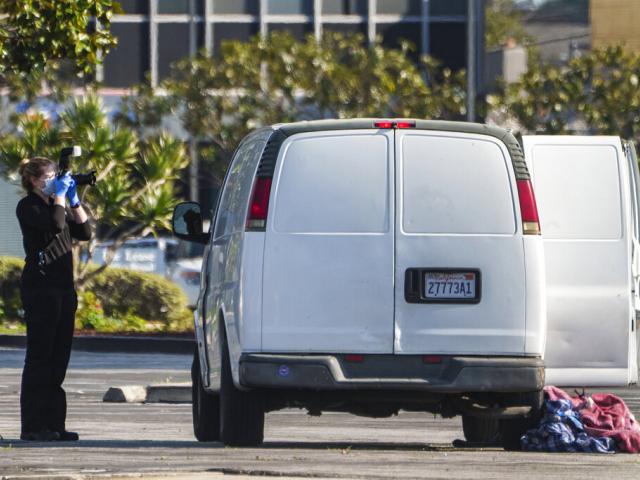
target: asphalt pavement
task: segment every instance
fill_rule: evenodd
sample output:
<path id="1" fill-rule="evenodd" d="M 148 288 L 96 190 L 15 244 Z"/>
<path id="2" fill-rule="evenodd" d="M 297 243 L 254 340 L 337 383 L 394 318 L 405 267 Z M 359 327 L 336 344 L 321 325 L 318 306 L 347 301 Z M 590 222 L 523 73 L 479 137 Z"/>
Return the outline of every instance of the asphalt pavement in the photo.
<path id="1" fill-rule="evenodd" d="M 75 479 L 80 478 L 258 478 L 262 477 L 299 478 L 408 479 L 412 478 L 555 479 L 615 478 L 637 480 L 640 476 L 640 455 L 548 454 L 503 451 L 497 448 L 463 449 L 452 447 L 452 440 L 462 437 L 460 418 L 442 419 L 429 414 L 403 412 L 389 419 L 371 419 L 338 413 L 312 417 L 299 410 L 286 410 L 267 414 L 264 445 L 259 448 L 226 448 L 218 443 L 197 443 L 192 436 L 190 404 L 103 403 L 102 396 L 108 387 L 116 385 L 146 385 L 152 383 L 189 381 L 190 355 L 74 352 L 65 384 L 69 405 L 68 428 L 80 432 L 81 442 L 72 443 L 28 443 L 19 441 L 19 388 L 24 349 L 0 348 L 0 465 L 0 479 L 25 478 Z M 640 389 L 633 388 L 614 392 L 622 395 L 635 413 L 640 415 Z"/>

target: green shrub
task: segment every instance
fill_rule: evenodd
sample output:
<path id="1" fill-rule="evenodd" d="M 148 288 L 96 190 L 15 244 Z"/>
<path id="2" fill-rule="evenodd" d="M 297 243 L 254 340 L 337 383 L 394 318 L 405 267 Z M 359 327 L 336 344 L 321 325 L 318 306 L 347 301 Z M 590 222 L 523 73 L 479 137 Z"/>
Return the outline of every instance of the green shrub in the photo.
<path id="1" fill-rule="evenodd" d="M 19 287 L 20 283 L 20 279 L 24 263 L 22 259 L 11 257 L 4 257 L 0 256 L 0 318 L 16 319 L 21 318 L 23 313 Z"/>
<path id="2" fill-rule="evenodd" d="M 92 291 L 84 291 L 79 296 L 79 306 L 76 313 L 75 324 L 75 329 L 92 330 L 105 333 L 122 332 L 146 332 L 158 330 L 157 325 L 133 314 L 128 314 L 116 317 L 106 316 L 100 302 Z"/>
<path id="3" fill-rule="evenodd" d="M 178 332 L 192 330 L 192 313 L 187 306 L 187 297 L 177 285 L 159 275 L 118 268 L 108 268 L 95 277 L 83 292 L 79 293 L 79 308 L 76 316 L 78 328 L 94 329 L 103 332 L 160 330 Z M 20 277 L 23 266 L 23 260 L 10 257 L 0 257 L 0 317 L 11 319 L 21 318 L 23 314 L 19 288 Z"/>
<path id="4" fill-rule="evenodd" d="M 191 330 L 192 326 L 192 315 L 187 306 L 188 301 L 184 292 L 176 285 L 170 281 L 156 274 L 142 272 L 119 268 L 108 268 L 93 278 L 87 290 L 94 292 L 102 307 L 106 316 L 115 317 L 123 317 L 129 315 L 140 317 L 148 321 L 162 322 L 166 330 L 177 331 Z"/>

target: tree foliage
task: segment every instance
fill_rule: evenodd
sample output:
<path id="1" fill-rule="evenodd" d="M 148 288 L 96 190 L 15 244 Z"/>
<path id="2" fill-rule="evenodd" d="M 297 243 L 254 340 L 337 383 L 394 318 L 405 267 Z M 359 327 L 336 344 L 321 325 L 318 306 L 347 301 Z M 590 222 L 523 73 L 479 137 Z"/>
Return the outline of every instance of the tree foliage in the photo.
<path id="1" fill-rule="evenodd" d="M 611 134 L 640 140 L 640 55 L 620 46 L 613 46 L 594 50 L 570 61 L 567 65 L 561 66 L 537 63 L 532 63 L 520 81 L 507 87 L 504 95 L 494 100 L 494 106 L 515 119 L 525 132 L 542 132 L 550 134 L 560 134 L 580 131 L 591 134 Z"/>
<path id="2" fill-rule="evenodd" d="M 522 13 L 517 10 L 514 0 L 490 0 L 486 3 L 485 12 L 485 44 L 487 49 L 495 48 L 506 45 L 510 39 L 514 40 L 517 44 L 524 45 L 529 43 L 534 39 L 525 31 Z"/>
<path id="3" fill-rule="evenodd" d="M 213 57 L 203 54 L 177 62 L 170 77 L 162 86 L 167 92 L 167 97 L 154 97 L 152 91 L 141 89 L 143 96 L 131 101 L 119 117 L 120 121 L 129 125 L 147 121 L 155 128 L 168 106 L 178 115 L 185 130 L 200 142 L 209 146 L 205 152 L 205 163 L 219 184 L 235 146 L 248 132 L 260 126 L 284 122 L 325 118 L 372 117 L 409 117 L 451 119 L 461 118 L 465 112 L 465 75 L 439 66 L 433 59 L 423 58 L 416 62 L 411 44 L 403 43 L 401 49 L 387 49 L 378 44 L 369 47 L 361 34 L 345 35 L 327 32 L 319 42 L 311 35 L 301 42 L 287 33 L 275 32 L 266 37 L 255 37 L 248 42 L 230 41 L 223 43 L 218 54 Z"/>
<path id="4" fill-rule="evenodd" d="M 57 77 L 61 70 L 83 77 L 92 75 L 103 57 L 117 42 L 109 31 L 112 14 L 121 12 L 120 5 L 112 0 L 1 0 L 0 5 L 0 73 L 13 87 L 33 96 L 41 86 L 40 82 L 44 79 L 52 80 Z"/>
<path id="5" fill-rule="evenodd" d="M 163 134 L 142 141 L 133 130 L 112 126 L 97 95 L 91 93 L 85 97 L 76 99 L 65 111 L 57 122 L 50 122 L 40 115 L 21 115 L 15 132 L 4 137 L 0 142 L 0 167 L 6 177 L 15 177 L 20 160 L 40 154 L 56 160 L 61 147 L 73 144 L 81 146 L 84 155 L 71 166 L 74 172 L 96 171 L 98 181 L 94 187 L 81 187 L 80 195 L 91 216 L 108 229 L 103 235 L 114 240 L 109 249 L 108 264 L 117 249 L 129 238 L 169 229 L 172 210 L 178 200 L 175 190 L 175 185 L 181 171 L 188 163 L 182 142 Z M 96 239 L 88 243 L 74 246 L 74 254 L 76 258 L 76 279 L 79 287 L 103 269 L 91 270 L 88 264 L 92 257 Z"/>

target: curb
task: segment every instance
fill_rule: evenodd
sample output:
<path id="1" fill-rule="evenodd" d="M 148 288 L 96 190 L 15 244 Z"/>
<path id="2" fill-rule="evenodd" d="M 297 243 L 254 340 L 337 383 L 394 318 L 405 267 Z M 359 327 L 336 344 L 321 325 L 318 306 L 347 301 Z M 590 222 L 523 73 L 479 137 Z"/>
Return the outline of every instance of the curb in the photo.
<path id="1" fill-rule="evenodd" d="M 146 386 L 136 385 L 110 387 L 104 395 L 102 401 L 110 403 L 192 403 L 192 391 L 190 383 L 177 383 L 175 384 L 154 384 Z"/>
<path id="2" fill-rule="evenodd" d="M 180 338 L 176 337 L 164 338 L 158 338 L 138 336 L 74 336 L 72 349 L 77 351 L 100 352 L 148 353 L 192 354 L 194 350 L 195 342 L 194 338 Z M 5 347 L 19 347 L 24 348 L 26 345 L 26 335 L 0 335 L 0 346 Z"/>

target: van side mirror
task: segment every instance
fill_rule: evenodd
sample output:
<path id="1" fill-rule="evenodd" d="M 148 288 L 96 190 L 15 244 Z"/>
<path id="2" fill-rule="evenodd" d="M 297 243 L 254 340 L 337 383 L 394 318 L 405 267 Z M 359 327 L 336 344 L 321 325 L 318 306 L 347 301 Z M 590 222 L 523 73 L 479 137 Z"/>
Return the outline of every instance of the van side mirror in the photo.
<path id="1" fill-rule="evenodd" d="M 172 220 L 172 229 L 175 236 L 188 241 L 206 244 L 208 237 L 207 233 L 203 232 L 203 222 L 200 205 L 195 202 L 182 202 L 174 208 Z"/>

